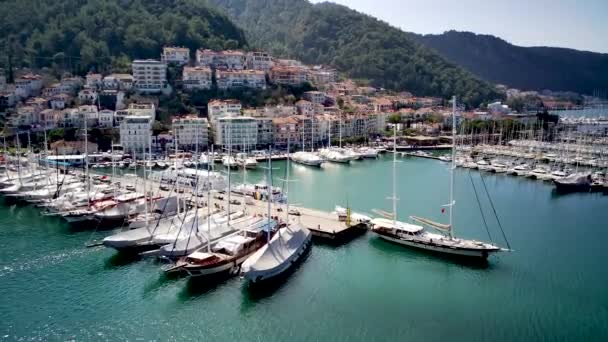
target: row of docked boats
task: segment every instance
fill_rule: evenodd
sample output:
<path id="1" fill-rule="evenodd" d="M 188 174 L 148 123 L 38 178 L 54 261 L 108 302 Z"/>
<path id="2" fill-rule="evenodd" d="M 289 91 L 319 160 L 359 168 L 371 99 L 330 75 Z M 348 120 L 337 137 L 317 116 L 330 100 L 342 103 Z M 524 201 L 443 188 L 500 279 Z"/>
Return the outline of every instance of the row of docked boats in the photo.
<path id="1" fill-rule="evenodd" d="M 271 216 L 271 207 L 278 198 L 268 194 L 274 194 L 279 189 L 271 185 L 269 176 L 266 183 L 251 186 L 247 184 L 239 185 L 233 192 L 228 181 L 228 189 L 223 196 L 212 197 L 210 190 L 205 196 L 207 201 L 203 206 L 196 205 L 170 218 L 160 218 L 154 222 L 149 222 L 143 227 L 135 229 L 128 229 L 104 238 L 103 245 L 124 252 L 135 252 L 157 257 L 170 262 L 164 271 L 170 274 L 182 274 L 200 279 L 240 274 L 252 283 L 266 282 L 279 276 L 292 268 L 311 246 L 311 234 L 306 228 L 294 222 L 290 222 L 289 217 L 283 219 Z M 251 215 L 247 211 L 248 196 L 257 197 L 256 192 L 261 189 L 267 191 L 267 196 L 261 196 L 267 200 L 268 208 L 268 215 Z M 232 193 L 239 193 L 243 206 L 242 210 L 235 211 L 230 209 L 240 204 L 230 197 Z"/>
<path id="2" fill-rule="evenodd" d="M 329 147 L 327 148 L 323 148 L 316 152 L 300 151 L 294 153 L 290 155 L 291 160 L 296 163 L 309 166 L 320 167 L 323 163 L 328 162 L 344 164 L 350 163 L 351 161 L 365 159 L 376 159 L 380 153 L 386 151 L 384 148 L 363 147 L 355 148 L 349 148 Z"/>
<path id="3" fill-rule="evenodd" d="M 147 173 L 143 180 L 135 175 L 114 178 L 100 175 L 88 176 L 79 171 L 61 171 L 35 164 L 26 167 L 20 163 L 17 168 L 7 167 L 0 181 L 0 192 L 5 196 L 33 203 L 42 208 L 44 215 L 61 217 L 70 223 L 107 222 L 122 229 L 104 238 L 102 245 L 124 253 L 139 253 L 171 261 L 171 266 L 165 270 L 169 273 L 183 273 L 198 277 L 241 274 L 253 283 L 264 282 L 275 278 L 292 269 L 311 246 L 311 234 L 306 228 L 285 218 L 249 214 L 246 210 L 234 210 L 236 200 L 230 200 L 231 189 L 226 190 L 226 176 L 207 170 L 171 170 Z M 242 197 L 255 196 L 266 198 L 269 206 L 280 202 L 282 195 L 279 188 L 264 183 L 251 186 L 241 185 L 238 191 Z M 201 199 L 207 202 L 200 205 L 193 205 L 184 193 L 177 191 L 178 186 L 191 188 L 191 195 L 205 192 Z M 166 184 L 170 186 L 169 194 L 161 189 L 152 189 L 152 185 Z M 259 191 L 265 191 L 276 196 L 259 196 Z"/>
<path id="4" fill-rule="evenodd" d="M 533 179 L 550 182 L 554 183 L 558 191 L 579 191 L 602 190 L 608 191 L 608 177 L 605 172 L 600 169 L 586 168 L 582 167 L 578 168 L 567 164 L 551 163 L 529 163 L 529 161 L 524 159 L 495 159 L 480 158 L 476 160 L 469 156 L 462 156 L 456 158 L 456 165 L 460 167 L 493 173 L 510 175 Z"/>

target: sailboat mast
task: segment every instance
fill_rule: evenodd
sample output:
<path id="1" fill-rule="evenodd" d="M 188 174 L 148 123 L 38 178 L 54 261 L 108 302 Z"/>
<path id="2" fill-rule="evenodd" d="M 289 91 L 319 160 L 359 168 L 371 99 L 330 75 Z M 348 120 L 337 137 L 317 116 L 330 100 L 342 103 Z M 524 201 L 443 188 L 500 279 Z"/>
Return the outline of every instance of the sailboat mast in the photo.
<path id="1" fill-rule="evenodd" d="M 311 116 L 311 152 L 314 152 L 314 112 Z"/>
<path id="2" fill-rule="evenodd" d="M 230 214 L 231 204 L 231 175 L 232 159 L 231 161 L 232 155 L 232 125 L 233 121 L 231 120 L 230 119 L 228 127 L 229 131 L 228 140 L 229 138 L 228 145 L 228 156 L 227 160 L 229 162 L 227 163 L 228 169 L 228 189 L 227 193 L 228 199 L 227 209 L 228 215 L 227 225 L 230 226 L 230 218 L 231 212 Z"/>
<path id="3" fill-rule="evenodd" d="M 450 170 L 450 193 L 449 216 L 449 222 L 450 226 L 449 235 L 452 240 L 453 236 L 453 216 L 454 196 L 454 174 L 456 155 L 456 146 L 455 142 L 456 138 L 456 96 L 453 96 L 452 100 L 453 104 L 452 119 L 452 154 Z"/>
<path id="4" fill-rule="evenodd" d="M 211 189 L 212 185 L 211 182 L 210 167 L 210 163 L 212 162 L 209 155 L 209 149 L 207 149 L 207 188 L 208 186 L 207 195 L 207 238 L 211 237 L 210 236 L 210 234 L 211 226 L 210 228 L 211 213 L 210 209 L 211 201 Z M 210 243 L 207 243 L 207 250 L 210 254 L 211 251 L 210 247 Z"/>
<path id="5" fill-rule="evenodd" d="M 286 169 L 285 191 L 285 197 L 287 198 L 286 203 L 286 208 L 285 212 L 286 218 L 286 222 L 288 225 L 289 221 L 289 202 L 288 197 L 289 187 L 289 183 L 290 163 L 290 154 L 289 150 L 290 144 L 290 140 L 288 136 L 287 154 Z"/>
<path id="6" fill-rule="evenodd" d="M 89 175 L 88 154 L 88 137 L 87 120 L 88 118 L 86 114 L 84 116 L 84 149 L 85 153 L 84 157 L 85 169 L 85 177 L 87 188 L 87 204 L 89 210 L 91 206 L 90 199 L 90 179 Z"/>
<path id="7" fill-rule="evenodd" d="M 393 205 L 393 211 L 392 215 L 393 219 L 393 227 L 397 228 L 396 227 L 397 215 L 397 206 L 396 183 L 396 165 L 397 161 L 396 158 L 397 135 L 397 126 L 396 122 L 394 127 L 393 142 L 393 163 L 392 167 L 393 167 L 392 173 L 393 189 L 392 197 Z"/>
<path id="8" fill-rule="evenodd" d="M 342 148 L 342 113 L 339 113 L 339 148 Z"/>
<path id="9" fill-rule="evenodd" d="M 269 146 L 268 151 L 268 169 L 266 177 L 268 179 L 266 180 L 267 186 L 267 212 L 268 226 L 270 226 L 271 214 L 271 201 L 270 196 L 271 190 L 270 186 L 271 182 L 271 174 L 272 166 L 271 161 L 272 151 L 271 146 Z M 271 240 L 270 239 L 270 229 L 267 229 L 267 241 Z"/>

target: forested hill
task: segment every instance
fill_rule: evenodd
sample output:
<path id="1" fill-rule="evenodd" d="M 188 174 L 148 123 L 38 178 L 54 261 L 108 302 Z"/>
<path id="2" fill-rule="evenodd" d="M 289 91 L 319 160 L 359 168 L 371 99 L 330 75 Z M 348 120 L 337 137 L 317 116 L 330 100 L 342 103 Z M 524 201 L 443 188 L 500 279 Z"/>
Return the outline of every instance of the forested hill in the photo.
<path id="1" fill-rule="evenodd" d="M 513 45 L 499 38 L 488 35 L 480 35 L 468 32 L 449 31 L 439 35 L 412 35 L 412 38 L 437 51 L 448 60 L 463 67 L 486 80 L 522 89 L 545 89 L 571 91 L 590 94 L 597 89 L 608 90 L 608 54 L 604 54 L 561 48 L 539 47 L 521 47 Z"/>
<path id="2" fill-rule="evenodd" d="M 16 66 L 30 66 L 37 67 L 58 65 L 87 72 L 90 68 L 105 69 L 113 64 L 119 68 L 128 65 L 128 59 L 139 58 L 159 58 L 162 46 L 167 45 L 185 46 L 194 49 L 201 47 L 217 49 L 242 47 L 247 44 L 243 31 L 238 28 L 224 15 L 212 9 L 202 0 L 7 0 L 0 2 L 0 66 L 8 64 L 8 54 L 12 55 L 11 62 Z"/>
<path id="3" fill-rule="evenodd" d="M 397 90 L 407 90 L 417 95 L 439 96 L 447 99 L 454 94 L 470 106 L 476 106 L 485 101 L 489 101 L 500 97 L 492 85 L 482 81 L 463 69 L 448 62 L 433 50 L 427 48 L 412 40 L 406 33 L 383 22 L 340 5 L 324 3 L 314 5 L 305 0 L 207 0 L 229 15 L 245 31 L 250 45 L 268 49 L 278 55 L 297 58 L 308 64 L 320 63 L 333 65 L 352 78 L 369 80 L 372 85 Z"/>

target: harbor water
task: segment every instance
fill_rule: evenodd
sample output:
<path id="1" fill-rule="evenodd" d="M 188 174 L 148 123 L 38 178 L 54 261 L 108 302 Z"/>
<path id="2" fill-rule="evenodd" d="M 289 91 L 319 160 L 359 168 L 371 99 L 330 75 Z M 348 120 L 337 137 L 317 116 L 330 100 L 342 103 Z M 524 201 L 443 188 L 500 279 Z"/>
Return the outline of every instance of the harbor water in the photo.
<path id="1" fill-rule="evenodd" d="M 58 218 L 42 217 L 36 207 L 4 204 L 0 206 L 0 340 L 26 340 L 293 341 L 404 341 L 408 340 L 441 341 L 448 339 L 458 341 L 608 341 L 608 196 L 601 194 L 554 194 L 552 184 L 509 176 L 484 174 L 485 184 L 513 252 L 490 257 L 487 264 L 472 264 L 418 252 L 380 240 L 370 232 L 340 246 L 315 244 L 306 260 L 285 282 L 269 289 L 250 289 L 239 277 L 211 285 L 184 278 L 165 278 L 157 260 L 127 258 L 103 247 L 85 248 L 86 243 L 106 236 L 111 232 L 72 228 Z M 331 211 L 335 205 L 350 206 L 354 211 L 371 214 L 373 209 L 391 210 L 391 154 L 376 160 L 357 161 L 349 165 L 325 164 L 323 170 L 292 164 L 291 176 L 298 181 L 290 184 L 290 201 L 299 205 Z M 442 206 L 448 202 L 448 165 L 440 161 L 402 157 L 398 167 L 398 208 L 401 221 L 414 214 L 447 223 L 447 213 L 442 213 Z M 475 184 L 493 242 L 505 245 L 478 171 L 456 170 L 455 232 L 457 236 L 489 240 L 470 178 Z M 286 162 L 274 162 L 276 185 L 280 185 Z M 247 173 L 250 181 L 263 179 L 262 170 Z"/>

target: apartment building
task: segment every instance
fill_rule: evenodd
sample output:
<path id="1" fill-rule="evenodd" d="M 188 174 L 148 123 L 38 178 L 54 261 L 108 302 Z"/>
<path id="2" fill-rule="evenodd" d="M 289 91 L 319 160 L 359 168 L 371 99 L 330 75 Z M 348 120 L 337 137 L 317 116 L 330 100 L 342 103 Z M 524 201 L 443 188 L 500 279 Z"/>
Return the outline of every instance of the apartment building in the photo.
<path id="1" fill-rule="evenodd" d="M 219 118 L 212 124 L 214 127 L 214 141 L 215 145 L 226 147 L 230 144 L 236 149 L 250 149 L 257 146 L 258 140 L 258 122 L 255 118 L 240 116 L 238 117 L 223 117 Z"/>
<path id="2" fill-rule="evenodd" d="M 183 47 L 164 47 L 161 56 L 161 61 L 165 63 L 174 63 L 180 65 L 185 65 L 189 63 L 190 55 L 190 49 Z"/>
<path id="3" fill-rule="evenodd" d="M 167 85 L 166 72 L 166 64 L 156 60 L 134 60 L 132 64 L 134 87 L 137 91 L 145 93 L 159 93 Z"/>
<path id="4" fill-rule="evenodd" d="M 274 66 L 272 55 L 266 52 L 260 51 L 253 51 L 247 53 L 246 58 L 247 68 L 253 70 L 259 70 L 267 72 Z"/>
<path id="5" fill-rule="evenodd" d="M 208 118 L 210 122 L 212 122 L 219 118 L 223 117 L 232 116 L 230 117 L 240 116 L 242 107 L 241 103 L 237 100 L 232 100 L 213 100 L 208 103 Z"/>
<path id="6" fill-rule="evenodd" d="M 147 116 L 125 116 L 120 125 L 120 141 L 124 151 L 129 152 L 133 152 L 139 154 L 143 153 L 149 146 L 151 142 L 152 130 L 151 118 Z"/>
<path id="7" fill-rule="evenodd" d="M 173 119 L 172 124 L 172 129 L 174 136 L 177 140 L 178 148 L 193 149 L 198 145 L 199 149 L 208 145 L 209 133 L 209 127 L 207 119 L 192 115 Z"/>
<path id="8" fill-rule="evenodd" d="M 197 66 L 198 67 L 184 67 L 182 74 L 182 80 L 183 88 L 188 91 L 196 89 L 210 89 L 212 84 L 212 71 L 210 68 Z"/>
<path id="9" fill-rule="evenodd" d="M 302 85 L 308 81 L 307 69 L 300 67 L 274 66 L 270 71 L 269 75 L 271 81 L 277 84 L 296 86 Z"/>
<path id="10" fill-rule="evenodd" d="M 215 51 L 207 49 L 199 49 L 196 53 L 196 66 L 208 67 L 213 69 L 234 70 L 241 70 L 245 69 L 246 63 L 246 57 L 244 52 L 236 50 Z"/>
<path id="11" fill-rule="evenodd" d="M 236 70 L 232 71 L 228 70 L 216 70 L 216 78 L 218 89 L 224 89 L 244 87 L 259 89 L 266 89 L 266 79 L 264 71 L 254 70 Z"/>

